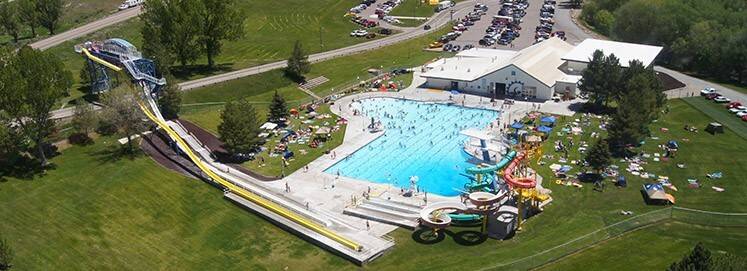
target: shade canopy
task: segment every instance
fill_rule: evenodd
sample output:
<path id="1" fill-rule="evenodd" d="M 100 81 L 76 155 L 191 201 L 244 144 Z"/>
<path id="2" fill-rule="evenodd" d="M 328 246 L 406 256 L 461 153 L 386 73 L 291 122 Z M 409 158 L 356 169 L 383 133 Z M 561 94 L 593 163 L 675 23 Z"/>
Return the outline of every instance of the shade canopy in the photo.
<path id="1" fill-rule="evenodd" d="M 553 128 L 546 126 L 542 125 L 544 126 L 539 126 L 537 129 L 538 132 L 545 133 L 549 133 L 553 130 L 551 129 Z"/>
<path id="2" fill-rule="evenodd" d="M 556 122 L 556 118 L 553 116 L 546 116 L 541 118 L 541 122 L 546 123 L 554 123 Z"/>
<path id="3" fill-rule="evenodd" d="M 524 125 L 522 123 L 518 122 L 514 122 L 511 126 L 511 128 L 516 129 L 520 129 L 524 127 Z"/>
<path id="4" fill-rule="evenodd" d="M 260 128 L 260 129 L 271 130 L 277 127 L 278 125 L 274 123 L 270 122 L 265 122 Z"/>

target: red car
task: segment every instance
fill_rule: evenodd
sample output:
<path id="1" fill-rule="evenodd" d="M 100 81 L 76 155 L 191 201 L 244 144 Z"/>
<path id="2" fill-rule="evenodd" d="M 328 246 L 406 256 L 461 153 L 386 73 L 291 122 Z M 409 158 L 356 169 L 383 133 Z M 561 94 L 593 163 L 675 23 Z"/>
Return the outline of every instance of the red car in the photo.
<path id="1" fill-rule="evenodd" d="M 741 106 L 743 105 L 739 102 L 730 102 L 732 103 L 728 103 L 726 106 L 727 109 L 730 109 L 736 107 Z"/>
<path id="2" fill-rule="evenodd" d="M 743 116 L 741 118 L 742 120 L 747 122 L 747 115 Z"/>
<path id="3" fill-rule="evenodd" d="M 720 94 L 716 93 L 711 93 L 706 95 L 705 94 L 705 98 L 709 100 L 712 100 L 717 97 L 721 96 Z"/>

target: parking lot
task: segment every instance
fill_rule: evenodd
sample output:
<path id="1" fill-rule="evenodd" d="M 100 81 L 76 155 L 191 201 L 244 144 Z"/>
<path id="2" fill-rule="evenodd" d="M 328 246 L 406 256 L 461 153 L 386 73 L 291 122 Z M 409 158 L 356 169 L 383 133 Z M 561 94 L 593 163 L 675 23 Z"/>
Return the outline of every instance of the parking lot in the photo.
<path id="1" fill-rule="evenodd" d="M 519 50 L 532 45 L 535 41 L 535 29 L 540 23 L 540 10 L 543 4 L 543 0 L 528 0 L 529 5 L 525 10 L 526 14 L 522 19 L 519 32 L 520 35 L 513 40 L 510 45 L 503 45 L 496 43 L 492 45 L 488 46 L 479 45 L 479 42 L 486 34 L 485 30 L 490 26 L 494 15 L 496 15 L 501 8 L 502 4 L 502 0 L 492 0 L 488 1 L 475 1 L 475 3 L 481 3 L 489 7 L 485 15 L 481 16 L 480 20 L 474 22 L 474 25 L 468 26 L 468 30 L 464 31 L 461 36 L 450 42 L 453 45 L 458 45 L 463 48 L 465 45 L 470 44 L 476 47 L 483 48 L 508 49 L 513 50 Z M 464 16 L 456 17 L 455 14 L 454 20 L 459 19 Z"/>

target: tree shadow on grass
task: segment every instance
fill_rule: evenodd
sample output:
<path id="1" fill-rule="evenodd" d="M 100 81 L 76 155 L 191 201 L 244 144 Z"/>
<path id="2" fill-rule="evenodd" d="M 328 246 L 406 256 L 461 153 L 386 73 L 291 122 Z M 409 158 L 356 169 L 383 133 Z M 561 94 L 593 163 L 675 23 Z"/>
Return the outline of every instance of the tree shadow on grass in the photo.
<path id="1" fill-rule="evenodd" d="M 17 156 L 7 160 L 8 161 L 0 161 L 0 183 L 8 181 L 7 177 L 10 177 L 18 179 L 30 180 L 39 175 L 43 175 L 46 170 L 52 170 L 56 168 L 56 165 L 51 163 L 45 166 L 41 166 L 40 161 L 34 158 L 24 155 L 17 155 Z"/>
<path id="2" fill-rule="evenodd" d="M 233 70 L 233 63 L 220 63 L 222 64 L 217 64 L 210 68 L 208 65 L 189 65 L 172 67 L 170 70 L 174 77 L 180 80 L 189 80 L 196 76 L 209 76 L 217 74 L 225 73 Z"/>
<path id="3" fill-rule="evenodd" d="M 107 148 L 91 151 L 88 153 L 95 161 L 99 162 L 100 165 L 117 162 L 123 159 L 133 160 L 144 155 L 144 154 L 140 148 L 136 147 L 138 144 L 137 142 L 133 142 L 133 146 L 134 146 L 132 151 L 128 150 L 126 146 L 113 145 Z"/>

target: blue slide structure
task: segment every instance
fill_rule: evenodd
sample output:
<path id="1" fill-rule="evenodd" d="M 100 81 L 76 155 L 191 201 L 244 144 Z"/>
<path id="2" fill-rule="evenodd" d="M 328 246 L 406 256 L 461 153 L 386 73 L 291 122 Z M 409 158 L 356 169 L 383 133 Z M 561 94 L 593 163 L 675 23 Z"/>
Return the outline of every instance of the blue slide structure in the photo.
<path id="1" fill-rule="evenodd" d="M 125 40 L 117 38 L 113 38 L 100 42 L 87 42 L 83 44 L 75 46 L 75 51 L 87 55 L 87 59 L 88 69 L 91 80 L 91 92 L 96 93 L 107 91 L 113 87 L 111 83 L 113 79 L 105 68 L 115 70 L 103 63 L 109 63 L 126 70 L 133 80 L 151 94 L 157 93 L 166 83 L 165 78 L 157 78 L 155 63 L 149 59 L 143 58 L 141 53 L 137 50 L 135 46 Z"/>
<path id="2" fill-rule="evenodd" d="M 466 173 L 475 176 L 472 182 L 465 184 L 465 189 L 470 192 L 475 191 L 481 191 L 488 192 L 496 190 L 495 176 L 495 172 L 499 171 L 508 165 L 515 157 L 517 153 L 513 150 L 511 150 L 496 164 L 491 166 L 483 167 L 471 167 L 466 169 Z"/>

